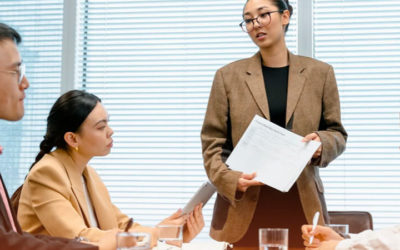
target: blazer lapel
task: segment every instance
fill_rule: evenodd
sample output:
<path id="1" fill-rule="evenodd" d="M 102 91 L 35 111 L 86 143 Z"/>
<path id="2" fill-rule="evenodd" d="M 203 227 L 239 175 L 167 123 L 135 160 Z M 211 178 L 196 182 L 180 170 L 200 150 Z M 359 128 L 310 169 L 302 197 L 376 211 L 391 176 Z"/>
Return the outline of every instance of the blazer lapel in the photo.
<path id="1" fill-rule="evenodd" d="M 84 217 L 85 222 L 88 227 L 90 227 L 90 222 L 87 204 L 83 188 L 82 179 L 82 174 L 79 172 L 77 167 L 72 159 L 65 151 L 57 149 L 57 150 L 51 153 L 57 155 L 56 158 L 60 159 L 60 161 L 63 165 L 66 171 L 71 183 L 72 191 L 75 197 L 79 204 L 82 213 Z"/>
<path id="2" fill-rule="evenodd" d="M 270 116 L 268 102 L 262 71 L 262 67 L 261 56 L 259 52 L 249 59 L 248 69 L 247 67 L 245 80 L 256 103 L 262 112 L 266 119 L 270 120 Z"/>
<path id="3" fill-rule="evenodd" d="M 99 189 L 96 186 L 96 182 L 90 171 L 86 168 L 83 173 L 85 177 L 88 190 L 91 200 L 97 219 L 98 224 L 100 229 L 106 230 L 118 227 L 118 225 L 113 217 L 114 213 L 113 208 L 106 205 L 110 202 L 104 201 L 108 196 L 101 193 Z M 110 216 L 103 216 L 108 215 Z"/>
<path id="4" fill-rule="evenodd" d="M 295 109 L 303 89 L 304 85 L 306 79 L 303 73 L 305 69 L 305 66 L 301 64 L 298 56 L 294 55 L 289 52 L 289 66 L 288 89 L 287 97 L 286 120 L 286 126 L 291 118 Z"/>

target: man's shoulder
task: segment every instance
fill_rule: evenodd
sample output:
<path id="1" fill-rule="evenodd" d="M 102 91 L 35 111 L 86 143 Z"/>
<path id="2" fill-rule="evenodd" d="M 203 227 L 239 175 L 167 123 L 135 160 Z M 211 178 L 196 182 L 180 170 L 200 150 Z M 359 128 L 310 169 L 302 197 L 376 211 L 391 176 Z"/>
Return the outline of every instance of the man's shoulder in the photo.
<path id="1" fill-rule="evenodd" d="M 0 243 L 1 241 L 0 249 L 15 250 L 21 249 L 32 250 L 51 250 L 55 249 L 60 250 L 96 250 L 99 248 L 93 245 L 80 243 L 73 240 L 42 235 L 34 235 L 27 233 L 20 234 L 13 231 L 6 231 L 0 227 Z"/>

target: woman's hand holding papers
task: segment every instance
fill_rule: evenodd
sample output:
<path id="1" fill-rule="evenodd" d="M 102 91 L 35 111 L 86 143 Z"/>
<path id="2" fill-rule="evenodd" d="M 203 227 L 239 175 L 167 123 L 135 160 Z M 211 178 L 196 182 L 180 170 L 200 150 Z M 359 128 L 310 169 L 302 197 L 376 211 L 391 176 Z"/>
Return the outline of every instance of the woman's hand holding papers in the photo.
<path id="1" fill-rule="evenodd" d="M 315 141 L 321 142 L 321 140 L 317 133 L 311 133 L 307 135 L 301 140 L 304 142 L 308 142 L 312 140 Z M 322 152 L 322 143 L 321 145 L 316 151 L 313 155 L 313 156 L 311 157 L 315 159 L 320 157 Z"/>
<path id="2" fill-rule="evenodd" d="M 251 186 L 259 186 L 264 184 L 254 179 L 256 177 L 256 173 L 249 174 L 243 173 L 242 174 L 238 180 L 237 186 L 237 190 L 243 192 L 244 192 Z"/>

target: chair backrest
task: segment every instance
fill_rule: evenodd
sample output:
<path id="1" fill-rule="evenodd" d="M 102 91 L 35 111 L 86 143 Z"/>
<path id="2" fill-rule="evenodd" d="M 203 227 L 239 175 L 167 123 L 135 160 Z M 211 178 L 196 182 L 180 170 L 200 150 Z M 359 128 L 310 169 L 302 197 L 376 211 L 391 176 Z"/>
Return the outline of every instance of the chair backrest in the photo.
<path id="1" fill-rule="evenodd" d="M 20 198 L 23 185 L 23 183 L 13 194 L 10 200 L 11 200 L 11 205 L 16 215 L 18 212 L 19 202 Z"/>
<path id="2" fill-rule="evenodd" d="M 330 219 L 330 224 L 348 224 L 349 226 L 349 233 L 359 233 L 365 230 L 369 229 L 373 230 L 373 224 L 372 217 L 370 213 L 365 211 L 330 211 L 328 212 Z"/>

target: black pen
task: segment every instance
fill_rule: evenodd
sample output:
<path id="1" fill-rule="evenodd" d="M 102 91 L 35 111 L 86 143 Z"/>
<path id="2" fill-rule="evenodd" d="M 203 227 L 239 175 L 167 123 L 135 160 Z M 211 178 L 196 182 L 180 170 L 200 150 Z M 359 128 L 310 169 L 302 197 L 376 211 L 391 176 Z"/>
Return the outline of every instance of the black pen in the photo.
<path id="1" fill-rule="evenodd" d="M 133 218 L 130 218 L 126 226 L 124 231 L 127 232 L 128 232 L 128 231 L 132 225 L 133 223 Z"/>

